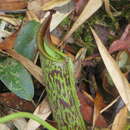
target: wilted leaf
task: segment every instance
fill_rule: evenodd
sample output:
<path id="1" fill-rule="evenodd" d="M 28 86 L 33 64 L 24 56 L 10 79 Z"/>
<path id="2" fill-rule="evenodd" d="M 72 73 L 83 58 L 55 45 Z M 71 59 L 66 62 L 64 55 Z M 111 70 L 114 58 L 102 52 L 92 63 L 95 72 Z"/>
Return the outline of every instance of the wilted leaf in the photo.
<path id="1" fill-rule="evenodd" d="M 15 47 L 14 47 L 17 52 L 28 58 L 32 60 L 34 57 L 36 53 L 36 37 L 38 29 L 39 29 L 40 23 L 39 23 L 35 21 L 29 21 L 20 31 L 18 34 L 18 35 L 15 42 Z"/>
<path id="2" fill-rule="evenodd" d="M 0 10 L 18 10 L 26 8 L 27 4 L 27 1 L 25 0 L 3 0 L 5 1 L 1 0 L 0 1 Z"/>
<path id="3" fill-rule="evenodd" d="M 69 32 L 66 34 L 63 40 L 64 41 L 66 41 L 78 27 L 81 25 L 89 18 L 101 7 L 103 2 L 101 1 L 103 0 L 89 0 L 89 1 L 86 5 L 84 9 L 79 17 L 73 25 Z"/>
<path id="4" fill-rule="evenodd" d="M 27 100 L 32 100 L 32 99 L 34 95 L 34 87 L 32 81 L 32 80 L 29 74 L 20 63 L 13 59 L 9 58 L 3 59 L 1 57 L 0 62 L 0 80 L 4 83 L 7 88 L 20 97 Z"/>
<path id="5" fill-rule="evenodd" d="M 127 80 L 123 74 L 120 70 L 118 65 L 117 65 L 115 61 L 104 46 L 102 42 L 101 41 L 98 36 L 92 28 L 91 29 L 95 39 L 100 53 L 106 67 L 115 85 L 115 86 L 117 89 L 121 97 L 126 105 L 128 109 L 129 111 L 130 109 L 130 86 Z"/>

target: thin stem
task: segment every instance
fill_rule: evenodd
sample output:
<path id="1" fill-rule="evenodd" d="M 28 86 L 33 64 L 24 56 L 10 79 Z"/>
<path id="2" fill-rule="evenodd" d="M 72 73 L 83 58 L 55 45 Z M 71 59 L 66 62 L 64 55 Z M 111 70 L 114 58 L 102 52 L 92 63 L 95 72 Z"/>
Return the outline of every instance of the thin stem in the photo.
<path id="1" fill-rule="evenodd" d="M 34 115 L 30 113 L 26 112 L 17 112 L 19 113 L 14 113 L 0 118 L 0 123 L 4 123 L 17 118 L 29 118 L 33 120 L 34 120 L 40 124 L 44 127 L 50 130 L 57 130 L 57 129 L 53 127 L 45 121 Z"/>

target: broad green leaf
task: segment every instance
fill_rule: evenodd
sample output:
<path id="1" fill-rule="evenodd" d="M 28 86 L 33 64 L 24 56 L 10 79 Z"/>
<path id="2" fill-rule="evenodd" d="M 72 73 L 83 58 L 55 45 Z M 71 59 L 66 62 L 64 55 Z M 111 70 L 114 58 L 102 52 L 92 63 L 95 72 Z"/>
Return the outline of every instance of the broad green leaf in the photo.
<path id="1" fill-rule="evenodd" d="M 38 29 L 40 25 L 41 24 L 35 21 L 31 21 L 27 23 L 20 31 L 16 39 L 15 47 L 14 47 L 17 52 L 28 58 L 32 60 L 34 58 L 36 50 L 36 37 Z"/>
<path id="2" fill-rule="evenodd" d="M 18 96 L 24 99 L 28 100 L 32 100 L 32 99 L 34 95 L 34 89 L 31 77 L 30 76 L 28 73 L 20 63 L 15 60 L 11 58 L 8 58 L 4 59 L 0 59 L 0 80 L 4 83 L 7 88 Z"/>
<path id="3" fill-rule="evenodd" d="M 18 62 L 13 59 L 9 58 L 5 59 L 0 61 L 0 79 L 5 85 L 8 89 L 13 92 L 20 97 L 25 99 L 28 100 L 32 100 L 34 93 L 34 88 L 32 80 L 30 75 L 22 65 Z M 40 24 L 38 22 L 34 21 L 30 21 L 21 29 L 16 39 L 16 43 L 14 48 L 15 48 L 17 52 L 28 58 L 32 60 L 34 58 L 36 50 L 36 37 L 38 29 Z"/>

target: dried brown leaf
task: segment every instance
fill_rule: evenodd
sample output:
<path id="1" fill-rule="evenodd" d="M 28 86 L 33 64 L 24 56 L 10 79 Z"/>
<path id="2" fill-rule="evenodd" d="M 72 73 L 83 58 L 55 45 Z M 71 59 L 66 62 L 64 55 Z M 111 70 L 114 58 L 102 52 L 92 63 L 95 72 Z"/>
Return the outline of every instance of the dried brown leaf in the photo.
<path id="1" fill-rule="evenodd" d="M 73 25 L 69 32 L 66 34 L 63 40 L 64 41 L 65 41 L 71 36 L 74 31 L 76 31 L 77 28 L 81 25 L 89 18 L 101 7 L 103 2 L 101 1 L 103 0 L 89 0 L 89 1 L 84 8 L 84 9 L 79 17 Z"/>
<path id="2" fill-rule="evenodd" d="M 25 0 L 3 0 L 5 1 L 1 0 L 0 1 L 0 10 L 18 10 L 26 8 L 27 4 L 27 1 Z"/>
<path id="3" fill-rule="evenodd" d="M 108 15 L 113 19 L 114 19 L 112 12 L 110 6 L 111 8 L 110 4 L 110 0 L 103 0 L 105 7 L 105 9 Z"/>
<path id="4" fill-rule="evenodd" d="M 0 130 L 10 130 L 10 129 L 7 124 L 0 124 Z"/>
<path id="5" fill-rule="evenodd" d="M 45 12 L 43 13 L 44 12 L 40 10 L 42 10 L 42 6 L 45 6 L 43 7 L 48 6 L 45 8 L 51 8 L 49 7 L 50 5 L 52 9 L 52 6 L 60 6 L 62 5 L 61 4 L 65 5 L 63 4 L 67 4 L 63 7 L 61 7 L 56 9 L 56 13 L 54 14 L 53 14 L 51 23 L 50 27 L 50 31 L 52 31 L 61 23 L 63 19 L 67 17 L 72 11 L 74 9 L 74 5 L 73 2 L 69 2 L 72 0 L 34 0 L 36 1 L 32 1 L 28 2 L 28 9 L 29 11 L 27 13 L 29 17 L 29 19 L 34 19 L 41 22 L 42 23 L 49 14 L 48 11 L 46 14 Z M 55 4 L 53 5 L 52 3 L 54 2 Z M 61 3 L 60 5 L 59 3 L 60 3 Z"/>
<path id="6" fill-rule="evenodd" d="M 4 41 L 0 43 L 0 49 L 3 50 L 12 49 L 14 45 L 15 42 L 14 42 L 16 38 L 17 34 L 18 31 L 15 32 L 4 40 Z"/>
<path id="7" fill-rule="evenodd" d="M 98 36 L 95 31 L 91 28 L 91 30 L 96 41 L 96 43 L 98 47 L 100 53 L 104 63 L 116 87 L 121 97 L 126 105 L 129 111 L 130 109 L 130 86 L 127 80 L 121 71 L 115 60 L 114 60 L 105 47 Z"/>
<path id="8" fill-rule="evenodd" d="M 50 0 L 45 3 L 44 4 L 42 7 L 43 10 L 48 10 L 53 9 L 53 8 L 62 6 L 70 2 L 72 0 Z"/>
<path id="9" fill-rule="evenodd" d="M 94 100 L 94 107 L 93 120 L 93 127 L 94 127 L 96 123 L 99 116 L 102 116 L 100 114 L 100 110 L 105 106 L 104 101 L 101 95 L 100 95 L 97 91 L 96 96 Z M 104 121 L 104 125 L 106 123 L 104 119 L 103 121 L 102 119 L 102 123 Z"/>
<path id="10" fill-rule="evenodd" d="M 12 93 L 1 93 L 0 96 L 0 103 L 4 105 L 5 106 L 15 109 L 20 111 L 24 111 L 33 112 L 35 108 L 33 104 L 31 104 L 33 103 L 26 100 L 20 98 L 14 94 Z"/>
<path id="11" fill-rule="evenodd" d="M 127 107 L 123 107 L 119 112 L 118 114 L 117 112 L 117 114 L 112 125 L 112 130 L 122 130 L 126 127 L 125 126 L 127 119 L 128 112 Z"/>
<path id="12" fill-rule="evenodd" d="M 27 121 L 23 118 L 18 118 L 20 119 L 15 119 L 12 121 L 15 126 L 18 130 L 23 130 L 27 124 Z"/>
<path id="13" fill-rule="evenodd" d="M 19 26 L 20 22 L 20 21 L 11 16 L 7 15 L 0 15 L 0 19 L 5 21 L 15 26 Z"/>
<path id="14" fill-rule="evenodd" d="M 93 98 L 85 92 L 81 93 L 83 92 L 78 91 L 78 95 L 80 102 L 81 106 L 80 109 L 84 119 L 85 120 L 90 123 L 93 123 L 92 118 L 93 118 L 93 114 L 94 108 L 93 110 L 94 105 Z M 101 127 L 107 127 L 107 123 L 101 114 L 98 115 L 100 116 L 98 116 L 96 121 L 95 124 L 96 126 Z"/>
<path id="15" fill-rule="evenodd" d="M 86 53 L 87 49 L 85 48 L 81 48 L 78 52 L 75 58 L 75 70 L 74 68 L 75 72 L 74 71 L 75 75 L 74 73 L 76 79 L 80 79 L 81 75 L 81 71 L 83 66 L 82 67 L 82 62 L 85 58 Z"/>

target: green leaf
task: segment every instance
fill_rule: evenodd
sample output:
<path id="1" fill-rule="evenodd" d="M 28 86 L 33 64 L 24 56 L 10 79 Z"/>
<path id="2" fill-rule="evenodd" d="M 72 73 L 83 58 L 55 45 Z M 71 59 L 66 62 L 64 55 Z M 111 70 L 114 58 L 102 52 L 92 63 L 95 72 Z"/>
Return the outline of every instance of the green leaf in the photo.
<path id="1" fill-rule="evenodd" d="M 30 75 L 26 70 L 20 63 L 15 60 L 10 58 L 5 58 L 7 59 L 0 59 L 0 80 L 4 83 L 7 88 L 18 96 L 24 99 L 28 100 L 32 100 L 32 99 L 34 95 L 34 88 L 32 80 Z M 41 24 L 35 21 L 29 21 L 28 23 L 24 25 L 22 29 L 20 31 L 16 39 L 15 47 L 14 47 L 17 52 L 26 57 L 30 59 L 30 60 L 34 60 L 33 59 L 35 55 L 36 49 L 36 37 L 38 29 L 40 25 Z"/>
<path id="2" fill-rule="evenodd" d="M 14 47 L 17 52 L 28 58 L 32 60 L 34 57 L 36 53 L 36 37 L 38 29 L 39 29 L 40 23 L 39 23 L 35 21 L 29 21 L 28 23 L 24 25 L 24 26 L 20 31 L 16 39 L 15 47 Z"/>
<path id="3" fill-rule="evenodd" d="M 34 95 L 34 88 L 33 83 L 31 77 L 24 67 L 21 64 L 15 60 L 11 58 L 8 58 L 4 59 L 0 59 L 0 80 L 4 83 L 7 88 L 18 96 L 24 99 L 28 100 L 32 100 L 32 99 Z"/>

